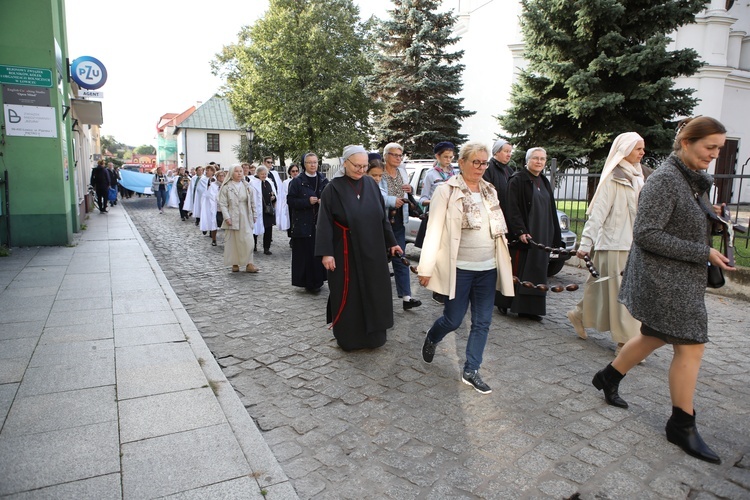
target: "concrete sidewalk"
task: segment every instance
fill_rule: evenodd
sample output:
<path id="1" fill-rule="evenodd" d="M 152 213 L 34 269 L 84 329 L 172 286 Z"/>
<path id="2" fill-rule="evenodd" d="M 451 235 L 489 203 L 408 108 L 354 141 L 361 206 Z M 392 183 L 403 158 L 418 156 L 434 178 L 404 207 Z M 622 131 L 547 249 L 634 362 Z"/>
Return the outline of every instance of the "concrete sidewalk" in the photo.
<path id="1" fill-rule="evenodd" d="M 138 499 L 161 497 L 180 498 L 297 498 L 296 493 L 169 284 L 153 256 L 121 206 L 115 206 L 106 214 L 91 213 L 72 247 L 13 249 L 11 257 L 0 258 L 0 496 L 13 498 Z"/>

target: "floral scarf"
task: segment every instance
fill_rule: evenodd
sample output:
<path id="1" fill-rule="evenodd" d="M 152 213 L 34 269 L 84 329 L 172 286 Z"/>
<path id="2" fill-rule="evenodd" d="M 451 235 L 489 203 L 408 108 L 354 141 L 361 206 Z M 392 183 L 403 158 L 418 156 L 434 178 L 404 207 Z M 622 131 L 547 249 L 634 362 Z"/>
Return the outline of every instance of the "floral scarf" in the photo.
<path id="1" fill-rule="evenodd" d="M 497 239 L 507 233 L 507 225 L 501 208 L 500 207 L 496 191 L 491 185 L 482 179 L 480 179 L 479 184 L 481 199 L 488 213 L 490 224 L 490 232 L 493 238 Z M 464 195 L 462 199 L 463 206 L 462 229 L 481 229 L 482 219 L 479 204 L 475 201 L 470 190 L 461 175 L 456 177 L 460 189 Z"/>

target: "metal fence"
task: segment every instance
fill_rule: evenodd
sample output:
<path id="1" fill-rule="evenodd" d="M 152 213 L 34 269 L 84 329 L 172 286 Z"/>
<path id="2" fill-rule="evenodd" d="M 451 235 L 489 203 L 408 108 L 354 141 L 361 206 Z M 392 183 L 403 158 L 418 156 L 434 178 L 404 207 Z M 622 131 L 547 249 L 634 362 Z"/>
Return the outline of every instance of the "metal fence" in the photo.
<path id="1" fill-rule="evenodd" d="M 580 236 L 586 219 L 587 200 L 591 198 L 601 175 L 600 173 L 590 173 L 588 169 L 571 160 L 564 160 L 560 162 L 553 158 L 549 169 L 550 179 L 553 187 L 558 208 L 568 214 L 570 222 L 570 229 Z M 750 203 L 742 200 L 748 197 L 748 192 L 743 193 L 744 184 L 750 179 L 750 173 L 746 173 L 750 158 L 733 174 L 714 174 L 714 183 L 709 193 L 712 203 L 716 204 L 725 203 L 729 209 L 734 223 L 747 226 L 750 215 Z M 743 233 L 735 232 L 735 248 L 740 252 L 750 248 L 750 233 Z M 656 158 L 644 158 L 642 163 L 652 168 L 656 168 L 661 161 Z"/>

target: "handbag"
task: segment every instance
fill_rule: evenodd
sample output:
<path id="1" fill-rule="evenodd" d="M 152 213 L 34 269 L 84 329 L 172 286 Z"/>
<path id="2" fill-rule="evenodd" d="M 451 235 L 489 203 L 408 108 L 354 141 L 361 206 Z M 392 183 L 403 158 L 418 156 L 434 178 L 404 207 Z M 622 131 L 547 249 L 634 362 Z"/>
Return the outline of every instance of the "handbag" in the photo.
<path id="1" fill-rule="evenodd" d="M 108 190 L 108 201 L 116 201 L 117 199 L 117 189 L 113 187 L 109 187 Z"/>
<path id="2" fill-rule="evenodd" d="M 721 288 L 725 283 L 725 279 L 723 274 L 723 270 L 719 267 L 715 266 L 708 262 L 707 285 L 708 288 Z"/>
<path id="3" fill-rule="evenodd" d="M 429 214 L 429 212 L 425 212 L 420 218 L 421 222 L 415 239 L 414 246 L 418 248 L 422 248 L 422 247 L 426 233 L 427 226 Z"/>
<path id="4" fill-rule="evenodd" d="M 707 288 L 721 288 L 725 283 L 725 279 L 723 274 L 723 270 L 719 267 L 715 266 L 708 262 L 707 265 Z M 726 223 L 715 214 L 713 210 L 708 206 L 699 193 L 693 192 L 694 197 L 699 206 L 706 215 L 712 222 L 723 225 Z M 678 169 L 687 181 L 688 179 L 687 175 L 682 170 Z"/>
<path id="5" fill-rule="evenodd" d="M 422 209 L 419 204 L 411 193 L 407 193 L 409 216 L 412 217 L 418 218 L 424 213 Z"/>
<path id="6" fill-rule="evenodd" d="M 271 216 L 275 216 L 275 210 L 273 204 L 269 203 L 270 204 L 264 204 L 263 209 L 263 214 Z"/>

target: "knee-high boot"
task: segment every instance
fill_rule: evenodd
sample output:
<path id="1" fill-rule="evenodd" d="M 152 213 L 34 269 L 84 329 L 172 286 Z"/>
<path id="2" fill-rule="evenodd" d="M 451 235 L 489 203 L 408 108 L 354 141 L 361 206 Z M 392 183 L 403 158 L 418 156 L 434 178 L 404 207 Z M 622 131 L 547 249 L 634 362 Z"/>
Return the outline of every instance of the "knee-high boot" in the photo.
<path id="1" fill-rule="evenodd" d="M 617 371 L 610 363 L 603 369 L 596 373 L 592 380 L 592 384 L 599 390 L 603 390 L 606 402 L 611 405 L 623 408 L 628 408 L 628 403 L 621 398 L 618 393 L 620 381 L 626 376 Z"/>
<path id="2" fill-rule="evenodd" d="M 708 447 L 698 432 L 695 421 L 695 412 L 690 415 L 678 407 L 672 407 L 672 415 L 668 421 L 665 428 L 668 441 L 682 448 L 685 452 L 694 457 L 711 463 L 720 464 L 721 460 L 719 456 Z"/>

